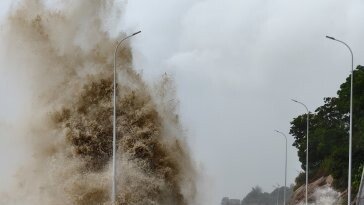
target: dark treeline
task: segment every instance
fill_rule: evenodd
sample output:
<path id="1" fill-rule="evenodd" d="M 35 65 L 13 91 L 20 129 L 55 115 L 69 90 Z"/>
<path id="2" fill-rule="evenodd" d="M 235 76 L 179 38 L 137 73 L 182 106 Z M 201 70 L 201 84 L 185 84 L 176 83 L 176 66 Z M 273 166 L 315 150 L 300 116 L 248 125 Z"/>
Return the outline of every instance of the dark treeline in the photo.
<path id="1" fill-rule="evenodd" d="M 286 190 L 286 201 L 288 202 L 293 192 L 292 188 L 285 187 L 281 187 L 277 188 L 270 193 L 265 192 L 264 193 L 260 187 L 254 187 L 256 188 L 252 188 L 251 192 L 248 193 L 241 203 L 243 205 L 269 205 L 276 204 L 278 199 L 278 204 L 283 204 L 284 199 L 283 195 L 284 191 L 285 188 Z"/>
<path id="2" fill-rule="evenodd" d="M 279 187 L 275 189 L 270 193 L 265 192 L 258 186 L 255 187 L 253 187 L 251 191 L 242 199 L 244 200 L 236 199 L 229 199 L 228 197 L 224 197 L 222 200 L 221 205 L 268 205 L 277 204 L 283 204 L 284 199 L 284 189 L 286 189 L 286 202 L 288 202 L 293 192 L 293 185 L 291 188 L 285 187 Z"/>

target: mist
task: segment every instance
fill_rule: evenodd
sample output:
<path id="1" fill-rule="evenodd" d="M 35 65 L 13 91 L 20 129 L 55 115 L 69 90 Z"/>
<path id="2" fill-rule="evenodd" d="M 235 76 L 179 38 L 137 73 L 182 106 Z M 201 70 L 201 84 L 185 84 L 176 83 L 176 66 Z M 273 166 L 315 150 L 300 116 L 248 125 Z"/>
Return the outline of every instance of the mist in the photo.
<path id="1" fill-rule="evenodd" d="M 2 47 L 1 56 L 2 67 L 1 72 L 6 74 L 4 78 L 15 88 L 7 91 L 22 93 L 9 96 L 17 99 L 15 109 L 5 112 L 8 116 L 1 121 L 1 135 L 6 144 L 13 144 L 11 150 L 2 150 L 7 156 L 1 158 L 3 166 L 8 166 L 6 177 L 12 177 L 1 184 L 1 204 L 110 204 L 111 186 L 112 122 L 112 55 L 117 42 L 125 33 L 118 35 L 109 31 L 123 12 L 121 7 L 114 7 L 114 1 L 71 1 L 53 2 L 38 0 L 26 0 L 13 4 L 3 24 L 1 34 Z M 141 76 L 133 69 L 131 49 L 127 43 L 118 53 L 117 122 L 117 204 L 158 204 L 163 205 L 174 204 L 183 205 L 195 203 L 196 189 L 195 178 L 197 173 L 185 139 L 185 134 L 178 117 L 178 102 L 172 77 L 164 75 L 152 85 L 145 84 Z M 13 165 L 10 160 L 19 161 Z"/>

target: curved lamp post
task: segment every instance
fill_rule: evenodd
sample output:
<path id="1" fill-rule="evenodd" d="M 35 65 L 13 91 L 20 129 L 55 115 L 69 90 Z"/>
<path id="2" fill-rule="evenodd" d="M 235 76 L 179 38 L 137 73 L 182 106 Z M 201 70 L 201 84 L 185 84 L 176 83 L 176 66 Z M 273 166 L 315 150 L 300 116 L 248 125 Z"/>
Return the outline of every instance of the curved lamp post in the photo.
<path id="1" fill-rule="evenodd" d="M 284 205 L 286 205 L 286 188 L 287 172 L 287 138 L 285 134 L 284 133 L 277 130 L 274 130 L 278 133 L 279 133 L 285 137 L 285 143 L 286 141 L 285 146 L 285 179 L 284 194 Z"/>
<path id="2" fill-rule="evenodd" d="M 307 123 L 306 140 L 306 185 L 305 190 L 306 188 L 305 193 L 305 204 L 307 205 L 308 203 L 308 154 L 309 148 L 308 144 L 309 138 L 309 111 L 306 105 L 303 103 L 296 100 L 292 99 L 292 101 L 302 105 L 303 106 L 304 106 L 307 112 Z"/>
<path id="3" fill-rule="evenodd" d="M 350 115 L 349 142 L 349 156 L 348 175 L 348 201 L 348 205 L 352 204 L 351 203 L 351 174 L 352 156 L 351 158 L 352 152 L 352 118 L 353 104 L 352 106 L 353 98 L 353 53 L 349 45 L 344 42 L 333 37 L 327 36 L 326 37 L 326 38 L 339 42 L 343 44 L 349 49 L 351 56 L 351 79 L 350 98 Z"/>
<path id="4" fill-rule="evenodd" d="M 138 34 L 142 32 L 140 31 L 138 31 L 122 39 L 117 45 L 115 49 L 114 56 L 114 64 L 113 83 L 113 149 L 112 164 L 113 162 L 112 169 L 112 178 L 113 176 L 112 183 L 112 204 L 114 205 L 116 201 L 116 179 L 115 181 L 116 177 L 116 57 L 119 46 L 126 40 L 129 38 Z"/>

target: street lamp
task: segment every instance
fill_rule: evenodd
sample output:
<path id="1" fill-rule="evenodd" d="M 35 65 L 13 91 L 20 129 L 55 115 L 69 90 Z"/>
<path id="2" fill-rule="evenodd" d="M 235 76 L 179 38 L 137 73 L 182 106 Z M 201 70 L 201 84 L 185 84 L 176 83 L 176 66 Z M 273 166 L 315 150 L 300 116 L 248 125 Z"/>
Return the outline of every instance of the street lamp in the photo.
<path id="1" fill-rule="evenodd" d="M 116 175 L 116 57 L 119 46 L 121 45 L 123 41 L 127 40 L 127 39 L 140 33 L 142 32 L 140 31 L 138 31 L 122 39 L 117 45 L 115 49 L 114 56 L 114 64 L 113 83 L 113 150 L 112 163 L 113 161 L 112 173 L 113 177 L 112 182 L 112 204 L 115 205 L 116 197 L 116 185 L 115 181 Z"/>
<path id="2" fill-rule="evenodd" d="M 352 152 L 352 113 L 353 107 L 352 103 L 353 93 L 353 53 L 350 47 L 344 42 L 340 40 L 333 38 L 335 37 L 326 36 L 326 38 L 339 42 L 343 44 L 349 49 L 351 56 L 351 79 L 350 98 L 350 112 L 349 139 L 349 156 L 348 175 L 348 205 L 352 204 L 351 203 L 351 172 L 352 156 L 351 158 Z"/>
<path id="3" fill-rule="evenodd" d="M 304 106 L 307 112 L 307 123 L 306 140 L 306 185 L 305 190 L 306 188 L 305 193 L 305 204 L 307 205 L 308 203 L 308 154 L 309 148 L 308 144 L 309 138 L 309 111 L 306 105 L 303 103 L 296 100 L 292 99 L 292 101 L 300 104 Z"/>
<path id="4" fill-rule="evenodd" d="M 279 198 L 280 184 L 279 186 L 278 182 L 276 186 L 272 186 L 277 190 L 277 200 L 276 204 L 278 205 L 279 203 Z"/>
<path id="5" fill-rule="evenodd" d="M 285 134 L 284 133 L 277 130 L 274 130 L 278 133 L 279 133 L 285 137 L 286 146 L 285 149 L 285 179 L 284 194 L 284 205 L 286 204 L 286 190 L 287 184 L 286 186 L 287 174 L 287 138 Z"/>

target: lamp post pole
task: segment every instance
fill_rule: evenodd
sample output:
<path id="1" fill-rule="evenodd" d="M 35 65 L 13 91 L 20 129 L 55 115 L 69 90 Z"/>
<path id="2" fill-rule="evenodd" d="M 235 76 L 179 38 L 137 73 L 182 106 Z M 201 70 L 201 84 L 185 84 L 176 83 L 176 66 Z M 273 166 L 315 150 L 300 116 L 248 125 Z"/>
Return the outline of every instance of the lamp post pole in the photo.
<path id="1" fill-rule="evenodd" d="M 113 143 L 112 162 L 112 204 L 115 205 L 116 199 L 116 152 L 116 77 L 116 58 L 117 52 L 119 47 L 122 43 L 123 42 L 129 38 L 138 34 L 142 32 L 140 31 L 138 31 L 122 39 L 117 45 L 114 52 L 114 61 L 113 80 Z"/>
<path id="2" fill-rule="evenodd" d="M 343 44 L 349 49 L 351 56 L 351 78 L 350 97 L 350 115 L 349 142 L 349 156 L 348 175 L 348 201 L 348 205 L 352 204 L 351 203 L 351 176 L 352 158 L 352 122 L 353 100 L 352 101 L 353 97 L 353 53 L 349 45 L 344 42 L 333 37 L 327 36 L 326 37 L 326 38 L 339 42 Z"/>
<path id="3" fill-rule="evenodd" d="M 358 205 L 362 204 L 361 202 L 363 198 L 364 200 L 364 194 L 361 192 L 363 192 L 363 188 L 364 184 L 363 185 L 364 173 L 364 166 L 362 169 L 362 174 L 360 183 L 359 188 L 357 199 L 357 203 Z"/>
<path id="4" fill-rule="evenodd" d="M 277 130 L 274 130 L 278 133 L 279 133 L 285 137 L 285 143 L 286 141 L 285 146 L 285 180 L 284 184 L 285 182 L 284 187 L 284 205 L 286 205 L 286 190 L 287 184 L 286 186 L 287 176 L 287 138 L 285 134 L 284 133 Z"/>
<path id="5" fill-rule="evenodd" d="M 276 186 L 272 186 L 277 190 L 277 197 L 276 204 L 278 205 L 279 203 L 279 198 L 280 184 L 279 186 L 278 182 Z"/>
<path id="6" fill-rule="evenodd" d="M 304 106 L 307 112 L 307 123 L 306 140 L 306 179 L 305 196 L 305 204 L 307 205 L 308 203 L 308 159 L 309 161 L 308 154 L 309 148 L 308 144 L 309 140 L 309 111 L 306 105 L 303 103 L 296 100 L 292 99 L 292 101 L 302 105 L 303 106 Z"/>

